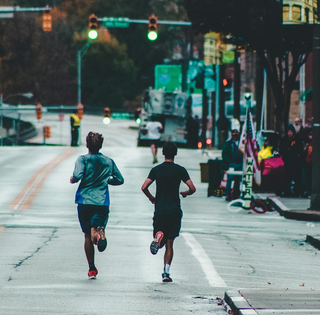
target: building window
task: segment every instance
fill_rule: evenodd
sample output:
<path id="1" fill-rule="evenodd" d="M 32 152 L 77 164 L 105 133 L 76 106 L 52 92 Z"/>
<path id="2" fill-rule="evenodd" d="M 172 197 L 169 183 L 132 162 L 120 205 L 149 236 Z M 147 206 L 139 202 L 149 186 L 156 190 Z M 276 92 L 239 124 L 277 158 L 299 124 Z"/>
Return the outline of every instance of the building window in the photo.
<path id="1" fill-rule="evenodd" d="M 283 5 L 283 21 L 289 21 L 289 9 L 290 9 L 289 5 Z"/>
<path id="2" fill-rule="evenodd" d="M 292 8 L 292 20 L 297 21 L 301 21 L 301 6 L 295 5 L 293 5 Z"/>
<path id="3" fill-rule="evenodd" d="M 305 22 L 308 23 L 309 23 L 309 15 L 310 9 L 309 8 L 305 8 Z"/>
<path id="4" fill-rule="evenodd" d="M 318 10 L 315 6 L 313 9 L 313 23 L 317 23 L 318 19 Z"/>

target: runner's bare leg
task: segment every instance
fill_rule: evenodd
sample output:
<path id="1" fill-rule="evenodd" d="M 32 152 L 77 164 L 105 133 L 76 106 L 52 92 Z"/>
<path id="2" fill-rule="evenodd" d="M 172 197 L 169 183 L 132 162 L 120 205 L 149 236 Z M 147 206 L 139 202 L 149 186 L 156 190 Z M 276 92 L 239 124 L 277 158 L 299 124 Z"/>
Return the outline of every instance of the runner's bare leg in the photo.
<path id="1" fill-rule="evenodd" d="M 168 239 L 167 241 L 166 239 L 165 249 L 164 260 L 164 264 L 166 264 L 171 265 L 171 264 L 173 257 L 173 244 L 174 240 L 172 239 Z"/>
<path id="2" fill-rule="evenodd" d="M 84 246 L 85 252 L 87 259 L 88 263 L 94 263 L 94 246 L 92 242 L 91 235 L 91 233 L 85 233 L 85 241 Z"/>

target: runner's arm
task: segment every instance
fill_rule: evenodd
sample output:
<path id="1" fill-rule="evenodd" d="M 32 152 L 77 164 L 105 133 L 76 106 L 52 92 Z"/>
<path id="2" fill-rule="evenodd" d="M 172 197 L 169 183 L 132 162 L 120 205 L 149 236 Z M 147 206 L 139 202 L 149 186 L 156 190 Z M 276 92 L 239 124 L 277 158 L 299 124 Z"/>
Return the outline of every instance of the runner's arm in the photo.
<path id="1" fill-rule="evenodd" d="M 114 162 L 113 163 L 113 170 L 112 174 L 108 179 L 108 184 L 116 186 L 117 185 L 121 185 L 125 182 L 124 181 L 123 177 L 121 173 Z"/>
<path id="2" fill-rule="evenodd" d="M 188 186 L 189 190 L 180 192 L 180 194 L 181 194 L 183 198 L 188 197 L 186 196 L 191 195 L 196 192 L 196 189 L 191 179 L 190 179 L 188 180 L 187 180 L 185 184 Z"/>
<path id="3" fill-rule="evenodd" d="M 141 188 L 141 189 L 146 196 L 148 197 L 152 204 L 153 203 L 154 205 L 155 201 L 155 198 L 150 192 L 148 188 L 149 188 L 149 186 L 154 182 L 149 178 L 147 178 L 143 184 Z"/>
<path id="4" fill-rule="evenodd" d="M 73 174 L 70 178 L 70 183 L 72 184 L 76 183 L 80 180 L 82 179 L 84 171 L 84 164 L 83 157 L 81 156 L 76 160 L 75 167 L 73 173 Z"/>

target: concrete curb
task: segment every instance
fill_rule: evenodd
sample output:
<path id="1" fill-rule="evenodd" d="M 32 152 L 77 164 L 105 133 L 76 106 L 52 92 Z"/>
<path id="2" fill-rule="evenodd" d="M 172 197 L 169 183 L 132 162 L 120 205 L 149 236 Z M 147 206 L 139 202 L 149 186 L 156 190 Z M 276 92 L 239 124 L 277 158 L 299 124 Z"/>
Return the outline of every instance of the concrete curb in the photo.
<path id="1" fill-rule="evenodd" d="M 225 292 L 225 301 L 230 307 L 235 315 L 251 315 L 292 314 L 290 315 L 320 314 L 320 308 L 319 291 L 294 290 L 282 289 L 274 289 L 274 290 L 255 288 L 257 289 L 247 289 L 229 290 Z"/>
<path id="2" fill-rule="evenodd" d="M 295 210 L 290 209 L 283 204 L 277 197 L 267 197 L 267 202 L 274 208 L 278 211 L 280 215 L 286 217 L 284 218 L 290 219 L 308 221 L 320 221 L 320 211 L 315 211 L 303 209 L 293 209 Z"/>
<path id="3" fill-rule="evenodd" d="M 306 240 L 306 242 L 310 244 L 314 247 L 320 250 L 320 236 L 315 236 L 307 235 Z"/>
<path id="4" fill-rule="evenodd" d="M 253 315 L 257 315 L 258 313 L 254 311 L 247 301 L 242 295 L 239 290 L 229 290 L 225 292 L 224 300 L 229 306 L 233 312 L 234 315 L 249 315 L 249 314 Z"/>

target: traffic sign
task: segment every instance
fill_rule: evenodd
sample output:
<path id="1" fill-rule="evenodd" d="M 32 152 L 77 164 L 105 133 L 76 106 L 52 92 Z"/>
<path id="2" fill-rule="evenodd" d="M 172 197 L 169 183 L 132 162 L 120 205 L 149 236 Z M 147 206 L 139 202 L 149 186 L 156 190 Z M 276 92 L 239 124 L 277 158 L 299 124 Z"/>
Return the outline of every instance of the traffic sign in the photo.
<path id="1" fill-rule="evenodd" d="M 105 17 L 103 21 L 103 26 L 107 28 L 125 28 L 129 27 L 129 18 L 121 17 L 117 18 L 113 17 Z"/>

